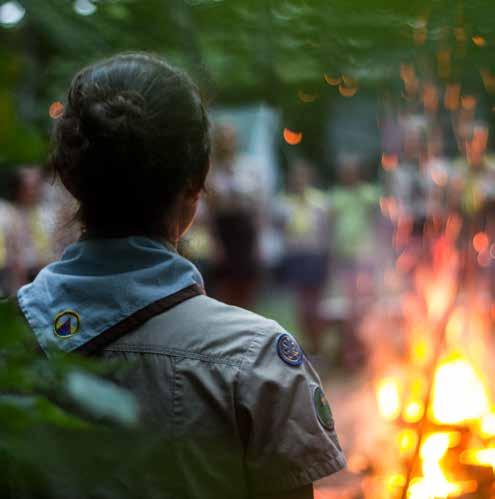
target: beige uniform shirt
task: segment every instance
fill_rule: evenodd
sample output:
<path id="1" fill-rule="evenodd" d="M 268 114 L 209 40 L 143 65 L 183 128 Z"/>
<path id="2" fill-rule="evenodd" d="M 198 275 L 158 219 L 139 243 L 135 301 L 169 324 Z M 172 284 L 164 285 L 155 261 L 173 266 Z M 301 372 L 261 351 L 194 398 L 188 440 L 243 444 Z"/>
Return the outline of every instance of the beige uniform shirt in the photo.
<path id="1" fill-rule="evenodd" d="M 108 346 L 99 354 L 106 358 L 125 360 L 130 368 L 121 382 L 137 396 L 141 404 L 143 423 L 156 430 L 156 460 L 159 470 L 150 470 L 150 490 L 140 492 L 141 497 L 180 498 L 244 498 L 299 488 L 335 472 L 345 466 L 345 459 L 338 441 L 330 409 L 321 388 L 320 379 L 294 340 L 276 323 L 242 309 L 227 305 L 200 294 L 153 318 Z M 133 477 L 123 477 L 130 485 Z"/>

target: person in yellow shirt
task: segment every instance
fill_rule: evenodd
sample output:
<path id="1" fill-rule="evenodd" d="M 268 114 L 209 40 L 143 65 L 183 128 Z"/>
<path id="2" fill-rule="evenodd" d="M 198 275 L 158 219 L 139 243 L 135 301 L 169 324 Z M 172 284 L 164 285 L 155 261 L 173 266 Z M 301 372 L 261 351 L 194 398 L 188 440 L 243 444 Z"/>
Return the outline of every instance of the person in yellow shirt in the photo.
<path id="1" fill-rule="evenodd" d="M 340 157 L 338 170 L 339 182 L 329 193 L 332 221 L 332 259 L 342 294 L 345 298 L 348 312 L 343 335 L 343 359 L 345 364 L 350 367 L 360 364 L 364 355 L 364 351 L 356 329 L 361 313 L 363 299 L 372 292 L 373 273 L 372 268 L 377 254 L 375 217 L 377 213 L 380 194 L 376 186 L 363 180 L 362 167 L 359 157 L 351 154 L 345 154 Z"/>
<path id="2" fill-rule="evenodd" d="M 297 160 L 291 167 L 288 178 L 287 191 L 281 198 L 280 205 L 285 241 L 285 254 L 282 265 L 282 279 L 294 289 L 296 300 L 296 313 L 300 330 L 309 341 L 309 352 L 314 355 L 320 353 L 323 327 L 323 322 L 319 309 L 328 276 L 328 259 L 329 229 L 328 208 L 325 196 L 321 191 L 312 186 L 313 172 L 312 166 L 304 160 Z"/>

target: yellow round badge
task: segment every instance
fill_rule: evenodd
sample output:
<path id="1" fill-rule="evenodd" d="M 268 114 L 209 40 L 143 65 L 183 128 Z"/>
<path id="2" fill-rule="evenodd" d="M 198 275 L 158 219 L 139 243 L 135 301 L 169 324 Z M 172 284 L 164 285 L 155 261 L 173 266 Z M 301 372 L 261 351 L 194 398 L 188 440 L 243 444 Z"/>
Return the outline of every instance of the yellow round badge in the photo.
<path id="1" fill-rule="evenodd" d="M 55 317 L 54 324 L 54 331 L 57 336 L 61 338 L 67 338 L 72 336 L 79 332 L 80 328 L 80 317 L 76 312 L 68 310 L 60 313 Z"/>

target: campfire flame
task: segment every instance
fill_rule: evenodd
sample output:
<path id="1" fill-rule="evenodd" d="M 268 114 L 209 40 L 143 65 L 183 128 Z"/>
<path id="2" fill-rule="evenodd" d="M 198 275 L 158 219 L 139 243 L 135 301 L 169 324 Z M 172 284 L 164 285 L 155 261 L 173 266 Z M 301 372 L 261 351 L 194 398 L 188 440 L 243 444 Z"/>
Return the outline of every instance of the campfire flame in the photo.
<path id="1" fill-rule="evenodd" d="M 489 401 L 482 377 L 468 360 L 459 354 L 454 354 L 441 362 L 436 371 L 435 376 L 431 409 L 431 420 L 439 424 L 451 425 L 464 424 L 481 419 L 489 410 Z"/>
<path id="2" fill-rule="evenodd" d="M 381 488 L 377 490 L 375 478 L 373 487 L 364 487 L 364 497 L 371 499 L 380 498 L 421 499 L 495 497 L 494 477 L 495 467 L 495 406 L 488 382 L 488 361 L 490 316 L 493 321 L 493 306 L 483 293 L 473 293 L 482 299 L 472 299 L 472 290 L 465 284 L 469 279 L 460 275 L 462 267 L 470 266 L 460 260 L 466 257 L 456 246 L 460 227 L 451 228 L 459 221 L 449 220 L 443 232 L 432 241 L 430 254 L 424 259 L 408 249 L 400 254 L 396 272 L 412 271 L 413 290 L 403 294 L 401 302 L 404 344 L 401 353 L 389 362 L 392 367 L 375 380 L 375 394 L 379 414 L 392 433 L 396 432 L 395 447 L 397 461 L 382 475 Z M 405 254 L 413 262 L 404 267 Z"/>

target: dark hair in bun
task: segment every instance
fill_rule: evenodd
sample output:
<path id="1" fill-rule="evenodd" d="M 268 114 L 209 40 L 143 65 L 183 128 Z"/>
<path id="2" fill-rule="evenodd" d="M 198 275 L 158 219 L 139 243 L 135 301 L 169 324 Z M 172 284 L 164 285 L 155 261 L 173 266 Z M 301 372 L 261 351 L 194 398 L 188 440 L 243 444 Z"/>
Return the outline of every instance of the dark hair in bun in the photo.
<path id="1" fill-rule="evenodd" d="M 88 232 L 103 236 L 152 235 L 165 235 L 167 210 L 173 207 L 178 195 L 186 188 L 199 189 L 203 187 L 208 168 L 210 151 L 209 122 L 198 89 L 186 73 L 169 65 L 164 59 L 144 53 L 131 53 L 116 56 L 83 69 L 73 78 L 63 114 L 56 122 L 55 135 L 55 146 L 51 159 L 52 166 L 64 184 L 80 203 L 78 218 Z"/>

